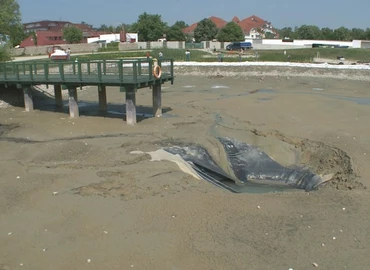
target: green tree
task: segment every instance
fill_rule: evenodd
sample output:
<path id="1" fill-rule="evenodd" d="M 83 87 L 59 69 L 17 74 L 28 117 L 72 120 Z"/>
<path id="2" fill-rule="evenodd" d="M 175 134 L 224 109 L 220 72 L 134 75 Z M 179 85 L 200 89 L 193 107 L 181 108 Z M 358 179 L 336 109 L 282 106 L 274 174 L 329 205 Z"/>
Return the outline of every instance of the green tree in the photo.
<path id="1" fill-rule="evenodd" d="M 166 36 L 168 41 L 185 41 L 186 39 L 185 35 L 180 27 L 176 25 L 172 25 L 167 31 L 167 35 Z"/>
<path id="2" fill-rule="evenodd" d="M 101 24 L 103 25 L 99 25 L 101 26 L 97 28 L 98 31 L 107 32 L 108 31 L 107 28 L 108 30 L 108 26 L 104 24 Z"/>
<path id="3" fill-rule="evenodd" d="M 34 45 L 35 46 L 37 46 L 38 45 L 38 41 L 36 32 L 33 31 L 31 34 Z"/>
<path id="4" fill-rule="evenodd" d="M 167 27 L 166 23 L 162 21 L 161 15 L 155 14 L 149 14 L 145 12 L 143 14 L 139 15 L 138 20 L 138 21 L 132 24 L 130 28 L 131 33 L 132 32 L 137 32 L 138 34 L 139 41 L 155 41 L 162 37 L 165 32 Z"/>
<path id="5" fill-rule="evenodd" d="M 321 38 L 321 31 L 317 26 L 309 25 L 302 25 L 302 26 L 298 28 L 295 32 L 296 38 L 300 39 L 313 40 L 317 40 Z"/>
<path id="6" fill-rule="evenodd" d="M 365 39 L 365 30 L 358 28 L 352 28 L 351 32 L 351 36 L 353 40 L 361 40 Z"/>
<path id="7" fill-rule="evenodd" d="M 10 53 L 9 46 L 7 44 L 3 45 L 2 46 L 0 42 L 0 62 L 2 62 L 10 60 L 11 56 L 10 58 Z"/>
<path id="8" fill-rule="evenodd" d="M 266 32 L 265 34 L 265 38 L 268 39 L 275 39 L 276 37 L 276 35 L 275 34 L 270 32 Z"/>
<path id="9" fill-rule="evenodd" d="M 27 35 L 24 30 L 23 25 L 19 24 L 11 26 L 11 31 L 10 38 L 11 44 L 13 47 L 20 44 L 27 36 Z"/>
<path id="10" fill-rule="evenodd" d="M 365 30 L 364 37 L 366 40 L 370 40 L 370 28 L 368 28 Z"/>
<path id="11" fill-rule="evenodd" d="M 83 38 L 83 34 L 82 30 L 74 26 L 70 26 L 63 29 L 63 38 L 69 43 L 77 43 L 81 42 Z"/>
<path id="12" fill-rule="evenodd" d="M 217 36 L 218 41 L 224 42 L 227 41 L 243 41 L 244 39 L 244 34 L 242 30 L 238 24 L 234 22 L 229 22 L 221 29 Z"/>
<path id="13" fill-rule="evenodd" d="M 115 33 L 119 33 L 120 31 L 125 30 L 127 32 L 130 27 L 128 24 L 125 24 L 123 23 L 115 27 Z"/>
<path id="14" fill-rule="evenodd" d="M 333 38 L 333 30 L 327 27 L 323 28 L 321 30 L 321 35 L 322 39 L 327 40 L 333 40 L 334 36 Z"/>
<path id="15" fill-rule="evenodd" d="M 0 37 L 4 40 L 6 36 L 11 37 L 13 27 L 15 27 L 21 25 L 21 16 L 19 8 L 19 6 L 16 0 L 0 0 Z"/>
<path id="16" fill-rule="evenodd" d="M 188 23 L 187 25 L 184 21 L 176 21 L 173 26 L 176 26 L 180 28 L 180 29 L 184 29 L 184 28 L 188 27 Z"/>
<path id="17" fill-rule="evenodd" d="M 0 0 L 0 61 L 10 60 L 10 56 L 9 45 L 10 47 L 9 39 L 13 43 L 15 38 L 18 34 L 18 29 L 22 28 L 21 23 L 21 14 L 19 9 L 19 5 L 16 0 Z M 5 41 L 5 46 L 4 44 Z"/>
<path id="18" fill-rule="evenodd" d="M 218 33 L 218 31 L 217 27 L 213 21 L 209 19 L 205 18 L 206 19 L 201 20 L 198 24 L 194 31 L 194 37 L 197 42 L 205 41 L 209 41 L 215 39 Z"/>
<path id="19" fill-rule="evenodd" d="M 351 40 L 351 32 L 348 28 L 342 27 L 339 28 L 334 30 L 333 34 L 334 40 L 343 41 L 347 41 Z"/>
<path id="20" fill-rule="evenodd" d="M 295 34 L 292 28 L 290 27 L 285 27 L 283 28 L 278 31 L 279 33 L 280 38 L 283 39 L 288 38 L 290 39 L 294 39 L 295 38 Z"/>

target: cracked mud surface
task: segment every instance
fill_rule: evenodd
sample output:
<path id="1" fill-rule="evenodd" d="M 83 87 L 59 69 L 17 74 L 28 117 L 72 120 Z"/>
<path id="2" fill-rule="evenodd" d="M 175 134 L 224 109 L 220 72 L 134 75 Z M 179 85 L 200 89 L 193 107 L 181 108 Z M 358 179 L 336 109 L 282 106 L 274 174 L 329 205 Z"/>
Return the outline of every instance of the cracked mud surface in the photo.
<path id="1" fill-rule="evenodd" d="M 137 269 L 267 269 L 311 269 L 313 261 L 324 269 L 366 269 L 369 262 L 370 237 L 367 231 L 370 199 L 367 187 L 370 183 L 369 153 L 370 145 L 370 130 L 367 124 L 370 106 L 365 103 L 368 93 L 369 82 L 328 79 L 296 78 L 206 78 L 179 76 L 173 86 L 165 84 L 163 88 L 163 104 L 168 108 L 163 118 L 145 119 L 133 127 L 125 126 L 119 114 L 110 113 L 105 117 L 96 113 L 97 91 L 89 90 L 80 93 L 79 100 L 89 105 L 81 107 L 81 119 L 68 119 L 66 106 L 63 112 L 53 112 L 48 100 L 39 101 L 34 112 L 26 113 L 19 107 L 0 109 L 0 236 L 1 246 L 0 269 L 19 269 L 21 262 L 26 269 L 130 269 L 132 264 Z M 308 194 L 299 190 L 291 192 L 258 194 L 232 194 L 182 173 L 174 162 L 151 162 L 148 154 L 134 155 L 130 151 L 154 151 L 161 147 L 197 143 L 207 146 L 207 136 L 231 136 L 258 146 L 283 165 L 306 165 L 318 174 L 335 173 L 334 179 L 317 191 Z M 110 110 L 122 113 L 124 97 L 117 88 L 107 91 Z M 148 88 L 137 92 L 138 109 L 150 113 L 151 93 Z"/>

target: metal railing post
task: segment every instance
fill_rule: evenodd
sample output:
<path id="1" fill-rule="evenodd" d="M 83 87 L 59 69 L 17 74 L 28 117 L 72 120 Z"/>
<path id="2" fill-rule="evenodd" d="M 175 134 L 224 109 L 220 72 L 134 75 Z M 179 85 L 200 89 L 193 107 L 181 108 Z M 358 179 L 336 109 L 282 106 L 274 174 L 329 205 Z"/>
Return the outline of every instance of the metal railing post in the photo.
<path id="1" fill-rule="evenodd" d="M 148 61 L 149 67 L 149 80 L 152 80 L 153 78 L 153 62 L 150 58 Z"/>
<path id="2" fill-rule="evenodd" d="M 29 70 L 30 80 L 33 81 L 33 64 L 29 64 Z"/>
<path id="3" fill-rule="evenodd" d="M 90 60 L 87 60 L 87 70 L 89 76 L 91 72 Z"/>
<path id="4" fill-rule="evenodd" d="M 63 63 L 59 63 L 59 71 L 61 78 L 62 81 L 65 81 L 64 68 L 64 67 Z"/>
<path id="5" fill-rule="evenodd" d="M 98 79 L 101 83 L 102 79 L 102 71 L 101 62 L 99 62 L 97 63 L 98 75 Z"/>
<path id="6" fill-rule="evenodd" d="M 81 62 L 78 62 L 78 76 L 80 81 L 82 81 L 82 69 Z"/>
<path id="7" fill-rule="evenodd" d="M 48 78 L 49 72 L 48 64 L 46 63 L 44 63 L 44 74 L 46 82 L 48 82 Z"/>
<path id="8" fill-rule="evenodd" d="M 119 61 L 119 78 L 122 83 L 123 80 L 123 63 L 122 59 L 120 60 Z"/>
<path id="9" fill-rule="evenodd" d="M 138 74 L 137 62 L 133 62 L 133 79 L 135 84 L 137 84 L 137 72 Z"/>

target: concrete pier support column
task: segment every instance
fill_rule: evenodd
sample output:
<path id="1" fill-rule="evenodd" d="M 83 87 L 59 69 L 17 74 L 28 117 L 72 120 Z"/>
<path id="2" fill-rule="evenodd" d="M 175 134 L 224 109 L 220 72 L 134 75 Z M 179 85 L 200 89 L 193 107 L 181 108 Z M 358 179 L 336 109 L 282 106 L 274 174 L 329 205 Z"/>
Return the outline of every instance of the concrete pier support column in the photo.
<path id="1" fill-rule="evenodd" d="M 54 89 L 55 101 L 56 107 L 61 108 L 63 107 L 62 90 L 62 88 L 60 84 L 56 84 L 54 85 Z"/>
<path id="2" fill-rule="evenodd" d="M 32 95 L 32 90 L 31 86 L 23 86 L 24 101 L 25 111 L 28 112 L 33 111 L 34 109 L 34 107 Z"/>
<path id="3" fill-rule="evenodd" d="M 156 82 L 153 86 L 152 88 L 153 106 L 153 115 L 154 117 L 158 117 L 162 116 L 162 101 L 161 88 L 161 84 L 160 82 Z"/>
<path id="4" fill-rule="evenodd" d="M 136 110 L 136 89 L 126 89 L 126 123 L 129 125 L 133 125 L 137 123 Z"/>
<path id="5" fill-rule="evenodd" d="M 102 85 L 98 87 L 99 106 L 99 111 L 102 112 L 106 112 L 107 110 L 107 101 L 106 90 L 106 86 L 102 86 Z"/>
<path id="6" fill-rule="evenodd" d="M 79 111 L 77 97 L 77 88 L 74 86 L 68 86 L 69 100 L 69 109 L 70 117 L 73 118 L 78 118 L 79 116 Z"/>

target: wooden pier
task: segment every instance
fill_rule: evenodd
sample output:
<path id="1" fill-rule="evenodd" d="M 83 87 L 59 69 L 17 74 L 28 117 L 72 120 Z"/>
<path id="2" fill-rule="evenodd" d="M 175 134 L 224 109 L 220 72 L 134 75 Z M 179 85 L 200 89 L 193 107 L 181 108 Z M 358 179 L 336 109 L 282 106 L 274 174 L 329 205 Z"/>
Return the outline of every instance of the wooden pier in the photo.
<path id="1" fill-rule="evenodd" d="M 25 109 L 28 112 L 34 110 L 32 94 L 32 86 L 41 84 L 54 86 L 55 105 L 60 108 L 63 104 L 62 95 L 62 86 L 68 89 L 70 117 L 74 118 L 79 117 L 78 96 L 78 88 L 85 86 L 98 86 L 99 107 L 99 111 L 103 112 L 107 112 L 107 105 L 106 86 L 118 86 L 121 92 L 125 92 L 126 98 L 126 122 L 131 125 L 136 123 L 136 93 L 138 89 L 145 88 L 151 88 L 153 99 L 153 116 L 158 117 L 162 115 L 162 100 L 161 85 L 166 82 L 173 84 L 174 79 L 173 64 L 173 59 L 164 59 L 155 64 L 153 59 L 121 60 L 93 60 L 59 61 L 37 61 L 15 62 L 6 62 L 0 64 L 0 84 L 6 87 L 15 85 L 19 88 L 23 89 Z M 156 65 L 160 66 L 161 72 L 160 77 L 153 73 Z"/>

